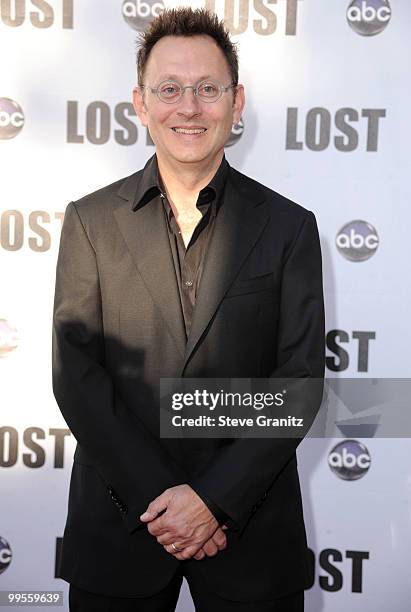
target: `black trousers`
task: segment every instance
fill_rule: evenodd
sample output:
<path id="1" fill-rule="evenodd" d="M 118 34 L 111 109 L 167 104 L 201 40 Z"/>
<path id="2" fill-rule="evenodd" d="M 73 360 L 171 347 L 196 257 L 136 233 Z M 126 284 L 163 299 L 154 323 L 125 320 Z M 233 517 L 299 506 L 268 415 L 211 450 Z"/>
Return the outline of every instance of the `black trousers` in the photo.
<path id="1" fill-rule="evenodd" d="M 182 571 L 174 576 L 173 580 L 161 591 L 147 598 L 131 598 L 113 597 L 91 593 L 70 584 L 69 593 L 69 612 L 173 612 L 176 607 L 183 578 L 186 577 L 194 604 L 196 612 L 233 612 L 304 612 L 304 590 L 282 598 L 264 601 L 246 602 L 237 602 L 221 598 L 216 594 L 208 591 L 206 585 L 189 571 Z"/>

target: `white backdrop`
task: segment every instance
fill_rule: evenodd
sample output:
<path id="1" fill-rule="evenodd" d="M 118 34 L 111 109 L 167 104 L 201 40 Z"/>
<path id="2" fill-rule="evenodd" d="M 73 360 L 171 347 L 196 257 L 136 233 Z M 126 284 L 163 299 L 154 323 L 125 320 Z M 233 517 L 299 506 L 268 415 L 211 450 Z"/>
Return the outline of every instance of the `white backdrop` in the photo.
<path id="1" fill-rule="evenodd" d="M 0 254 L 1 259 L 0 332 L 1 419 L 0 424 L 0 589 L 67 590 L 67 585 L 55 575 L 56 558 L 65 520 L 69 478 L 75 442 L 58 410 L 51 389 L 51 325 L 55 267 L 62 219 L 68 202 L 141 168 L 154 149 L 131 109 L 131 89 L 135 82 L 135 34 L 164 4 L 159 2 L 108 0 L 0 0 L 0 153 L 1 157 Z M 226 156 L 233 166 L 316 213 L 323 250 L 327 327 L 327 377 L 406 378 L 411 375 L 407 350 L 411 341 L 409 263 L 409 143 L 411 139 L 409 59 L 411 55 L 411 4 L 406 0 L 292 0 L 208 0 L 206 5 L 225 19 L 239 45 L 241 79 L 247 91 L 243 124 L 235 129 Z M 307 612 L 407 612 L 410 598 L 411 500 L 410 439 L 356 438 L 347 448 L 358 459 L 344 471 L 330 469 L 330 452 L 341 439 L 312 439 L 302 442 L 298 455 L 309 544 L 313 552 L 313 586 L 306 592 Z M 178 612 L 194 610 L 186 588 L 181 593 Z M 331 462 L 340 456 L 347 464 L 347 451 L 332 455 Z"/>

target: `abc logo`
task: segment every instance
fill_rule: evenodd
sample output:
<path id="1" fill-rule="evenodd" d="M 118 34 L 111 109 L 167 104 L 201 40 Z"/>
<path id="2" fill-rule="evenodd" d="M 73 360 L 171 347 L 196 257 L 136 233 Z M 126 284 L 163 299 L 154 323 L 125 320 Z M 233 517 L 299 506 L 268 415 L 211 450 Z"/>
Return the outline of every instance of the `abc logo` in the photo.
<path id="1" fill-rule="evenodd" d="M 122 13 L 125 20 L 129 26 L 138 31 L 144 31 L 150 24 L 164 9 L 164 5 L 162 1 L 148 0 L 124 0 L 122 7 Z"/>
<path id="2" fill-rule="evenodd" d="M 347 259 L 351 261 L 364 261 L 368 259 L 375 253 L 379 243 L 379 239 L 375 228 L 368 222 L 361 220 L 354 220 L 343 226 L 338 233 L 336 239 L 336 245 L 339 252 Z"/>
<path id="3" fill-rule="evenodd" d="M 232 126 L 231 134 L 230 134 L 225 146 L 231 146 L 237 143 L 241 137 L 243 133 L 244 129 L 244 124 L 243 119 L 240 119 L 240 121 Z"/>
<path id="4" fill-rule="evenodd" d="M 5 140 L 13 138 L 20 132 L 24 124 L 24 115 L 20 106 L 13 100 L 9 98 L 0 98 L 0 138 Z"/>
<path id="5" fill-rule="evenodd" d="M 366 447 L 361 443 L 355 440 L 345 440 L 336 445 L 329 454 L 328 459 L 329 466 L 336 475 L 345 480 L 356 480 L 364 476 L 367 472 L 370 466 L 371 460 L 370 455 Z"/>
<path id="6" fill-rule="evenodd" d="M 372 36 L 381 33 L 389 23 L 391 16 L 391 8 L 388 0 L 353 0 L 350 4 L 347 10 L 347 20 L 352 29 L 359 34 L 363 36 Z"/>
<path id="7" fill-rule="evenodd" d="M 4 538 L 0 536 L 0 574 L 2 574 L 8 567 L 11 561 L 12 555 L 11 549 L 8 543 Z"/>
<path id="8" fill-rule="evenodd" d="M 19 339 L 18 337 L 16 328 L 12 327 L 8 321 L 4 319 L 0 319 L 0 358 L 6 356 L 10 353 L 17 348 Z"/>

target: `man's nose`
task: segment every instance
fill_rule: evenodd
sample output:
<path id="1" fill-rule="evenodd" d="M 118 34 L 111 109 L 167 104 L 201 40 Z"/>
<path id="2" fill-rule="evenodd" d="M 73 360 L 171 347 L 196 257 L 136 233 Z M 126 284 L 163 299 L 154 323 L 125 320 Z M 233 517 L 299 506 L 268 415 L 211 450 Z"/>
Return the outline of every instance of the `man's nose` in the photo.
<path id="1" fill-rule="evenodd" d="M 181 100 L 180 100 L 178 112 L 183 114 L 190 115 L 198 114 L 200 111 L 200 101 L 194 92 L 194 88 L 190 87 L 186 87 L 184 91 Z"/>

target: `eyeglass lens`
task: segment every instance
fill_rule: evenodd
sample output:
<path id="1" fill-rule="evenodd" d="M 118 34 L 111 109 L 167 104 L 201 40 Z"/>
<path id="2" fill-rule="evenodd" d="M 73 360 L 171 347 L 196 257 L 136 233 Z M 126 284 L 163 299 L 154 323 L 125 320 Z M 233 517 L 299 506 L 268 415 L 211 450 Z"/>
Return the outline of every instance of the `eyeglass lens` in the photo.
<path id="1" fill-rule="evenodd" d="M 182 96 L 184 88 L 177 82 L 173 81 L 168 81 L 159 85 L 158 90 L 158 96 L 163 100 L 167 102 L 173 102 L 178 100 Z M 221 87 L 219 83 L 211 80 L 207 80 L 198 84 L 196 88 L 198 97 L 203 100 L 210 101 L 216 100 L 221 94 Z"/>

